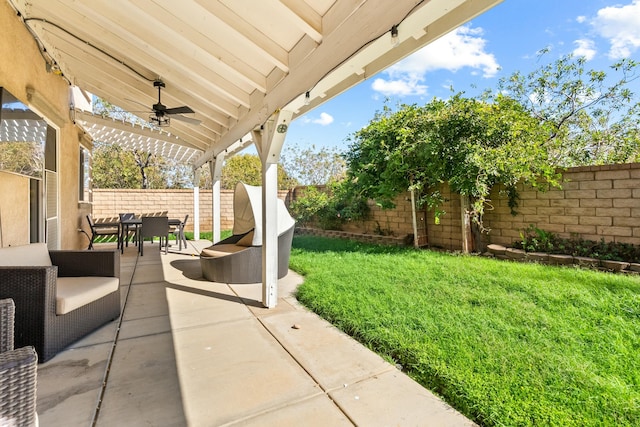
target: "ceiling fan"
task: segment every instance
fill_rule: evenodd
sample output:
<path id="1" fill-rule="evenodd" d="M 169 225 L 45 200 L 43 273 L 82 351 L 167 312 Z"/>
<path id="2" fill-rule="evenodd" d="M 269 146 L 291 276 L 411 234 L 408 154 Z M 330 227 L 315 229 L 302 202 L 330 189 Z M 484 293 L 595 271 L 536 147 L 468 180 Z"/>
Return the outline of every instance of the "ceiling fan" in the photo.
<path id="1" fill-rule="evenodd" d="M 149 121 L 150 123 L 160 127 L 165 127 L 170 125 L 170 116 L 178 120 L 195 125 L 199 125 L 202 121 L 189 117 L 184 116 L 181 114 L 191 114 L 195 112 L 190 107 L 186 106 L 168 108 L 161 103 L 161 89 L 166 85 L 160 80 L 154 80 L 153 86 L 158 88 L 158 102 L 152 106 L 152 112 L 149 117 Z"/>

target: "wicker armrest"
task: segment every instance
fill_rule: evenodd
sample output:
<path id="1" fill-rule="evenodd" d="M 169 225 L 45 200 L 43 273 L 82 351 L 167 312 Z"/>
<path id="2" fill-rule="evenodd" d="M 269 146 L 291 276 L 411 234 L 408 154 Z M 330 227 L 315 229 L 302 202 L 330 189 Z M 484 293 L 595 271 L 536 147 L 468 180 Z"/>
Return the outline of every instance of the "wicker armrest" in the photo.
<path id="1" fill-rule="evenodd" d="M 0 345 L 0 425 L 32 426 L 36 424 L 36 403 L 37 363 L 38 359 L 34 347 L 26 346 L 13 350 L 15 310 L 14 300 L 10 299 L 0 299 L 0 320 L 1 332 L 0 337 L 2 341 Z"/>
<path id="2" fill-rule="evenodd" d="M 5 352 L 0 354 L 0 420 L 16 423 L 9 425 L 30 426 L 36 425 L 36 395 L 37 373 L 37 355 L 33 347 L 27 346 Z"/>
<path id="3" fill-rule="evenodd" d="M 56 287 L 56 281 L 58 274 L 58 268 L 55 266 L 40 266 L 8 267 L 0 266 L 0 298 L 11 298 L 14 300 L 16 307 L 26 307 L 19 302 L 27 303 L 26 308 L 37 303 L 41 308 L 43 304 L 36 301 L 47 301 L 55 311 Z"/>
<path id="4" fill-rule="evenodd" d="M 53 264 L 58 267 L 58 275 L 61 277 L 102 276 L 107 277 L 119 277 L 120 273 L 120 255 L 119 251 L 86 251 L 64 250 L 51 250 L 49 253 Z"/>
<path id="5" fill-rule="evenodd" d="M 15 305 L 12 299 L 6 298 L 8 299 L 0 299 L 0 353 L 6 352 L 14 349 L 14 331 Z"/>

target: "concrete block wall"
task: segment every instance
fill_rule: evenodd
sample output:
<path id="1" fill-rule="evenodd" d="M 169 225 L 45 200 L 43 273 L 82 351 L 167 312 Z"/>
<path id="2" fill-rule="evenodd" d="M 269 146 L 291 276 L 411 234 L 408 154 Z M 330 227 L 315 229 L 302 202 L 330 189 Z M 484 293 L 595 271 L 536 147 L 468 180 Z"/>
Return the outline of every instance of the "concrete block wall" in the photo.
<path id="1" fill-rule="evenodd" d="M 519 239 L 520 232 L 531 224 L 543 230 L 556 233 L 562 237 L 580 236 L 585 239 L 599 241 L 602 237 L 606 241 L 611 241 L 640 245 L 640 163 L 569 168 L 563 175 L 562 189 L 553 188 L 545 192 L 525 186 L 519 185 L 520 199 L 516 217 L 511 214 L 506 197 L 500 195 L 500 188 L 496 188 L 491 196 L 495 208 L 484 215 L 485 225 L 492 230 L 487 236 L 490 243 L 508 245 Z"/>
<path id="2" fill-rule="evenodd" d="M 496 187 L 490 195 L 490 206 L 485 209 L 484 225 L 491 230 L 485 237 L 487 242 L 508 245 L 519 239 L 520 232 L 531 224 L 543 230 L 556 233 L 563 237 L 580 236 L 585 239 L 621 242 L 640 245 L 640 163 L 572 168 L 563 173 L 563 188 L 544 191 L 519 184 L 520 200 L 516 215 L 511 215 L 507 197 Z M 167 210 L 170 217 L 183 217 L 188 213 L 193 218 L 193 190 L 93 190 L 93 218 L 117 216 L 121 212 L 149 213 Z M 454 250 L 462 249 L 461 213 L 460 196 L 451 192 L 447 184 L 443 184 L 441 190 L 445 201 L 440 207 L 445 213 L 436 225 L 434 211 L 417 211 L 417 218 L 420 230 L 426 226 L 427 243 L 431 246 Z M 406 193 L 396 197 L 396 209 L 383 210 L 370 201 L 371 215 L 367 220 L 345 224 L 342 231 L 367 235 L 384 235 L 408 242 L 407 236 L 413 234 L 410 194 Z M 212 222 L 211 190 L 200 190 L 200 231 L 210 231 Z M 221 190 L 221 219 L 222 229 L 231 229 L 233 225 L 233 190 Z M 286 191 L 281 191 L 278 196 L 285 201 L 302 193 L 296 188 L 291 195 Z M 187 226 L 187 231 L 192 231 L 194 223 L 190 220 Z"/>
<path id="3" fill-rule="evenodd" d="M 458 250 L 462 249 L 462 233 L 461 202 L 460 195 L 452 192 L 447 184 L 443 183 L 440 190 L 445 202 L 438 208 L 446 213 L 439 218 L 439 224 L 436 224 L 435 215 L 435 210 L 430 210 L 427 214 L 427 233 L 429 246 L 443 248 L 449 250 Z"/>
<path id="4" fill-rule="evenodd" d="M 191 215 L 186 227 L 186 231 L 193 231 L 193 190 L 153 190 L 131 189 L 94 189 L 92 214 L 94 219 L 118 217 L 119 213 L 126 213 L 131 212 L 137 215 L 151 214 L 165 211 L 170 218 L 183 218 L 187 214 Z"/>
<path id="5" fill-rule="evenodd" d="M 94 219 L 107 218 L 117 218 L 120 213 L 132 212 L 138 215 L 167 211 L 169 218 L 183 218 L 188 213 L 189 219 L 185 227 L 186 231 L 193 231 L 194 193 L 193 189 L 163 189 L 159 190 L 125 189 L 93 189 L 93 199 L 92 214 Z M 200 231 L 212 231 L 212 190 L 199 190 L 199 199 Z M 221 214 L 221 230 L 233 229 L 233 190 L 221 190 L 220 204 Z M 278 197 L 285 200 L 288 195 L 288 191 L 280 191 Z"/>
<path id="6" fill-rule="evenodd" d="M 439 208 L 447 213 L 440 217 L 439 224 L 435 220 L 435 212 L 417 209 L 416 218 L 418 226 L 418 235 L 424 234 L 426 226 L 426 241 L 420 240 L 430 246 L 453 250 L 459 250 L 462 246 L 460 199 L 459 195 L 451 193 L 447 184 L 443 184 L 440 191 L 445 201 Z M 370 216 L 367 220 L 346 224 L 343 228 L 346 232 L 374 235 L 382 234 L 395 237 L 409 245 L 414 244 L 408 237 L 414 234 L 412 219 L 411 197 L 409 191 L 398 196 L 394 201 L 396 207 L 392 209 L 383 209 L 369 200 Z"/>
<path id="7" fill-rule="evenodd" d="M 393 209 L 383 209 L 372 201 L 368 202 L 370 210 L 369 218 L 363 221 L 358 221 L 351 223 L 344 224 L 343 230 L 349 232 L 357 232 L 365 234 L 388 236 L 403 238 L 413 233 L 411 205 L 409 192 L 398 196 L 394 201 L 396 207 Z"/>
<path id="8" fill-rule="evenodd" d="M 412 245 L 412 239 L 408 238 L 414 234 L 412 219 L 411 197 L 409 191 L 400 195 L 394 199 L 396 207 L 392 209 L 383 209 L 372 201 L 368 202 L 370 210 L 369 218 L 363 221 L 356 221 L 343 224 L 342 229 L 343 233 L 325 233 L 324 235 L 343 237 L 355 239 L 354 234 L 362 234 L 368 236 L 376 236 L 389 237 L 388 241 L 363 238 L 355 240 L 383 242 L 390 244 L 403 244 Z M 440 218 L 440 223 L 436 225 L 434 212 L 429 212 L 425 210 L 417 210 L 416 218 L 420 235 L 425 233 L 425 226 L 427 238 L 420 241 L 430 245 L 452 250 L 460 249 L 462 244 L 460 206 L 460 196 L 450 192 L 448 185 L 444 184 L 441 191 L 446 202 L 440 208 L 447 213 Z M 297 187 L 293 192 L 294 199 L 302 195 L 305 187 Z M 312 234 L 307 229 L 303 233 Z M 324 186 L 317 186 L 322 190 Z"/>
<path id="9" fill-rule="evenodd" d="M 508 199 L 499 186 L 493 189 L 483 220 L 490 232 L 484 236 L 486 242 L 509 245 L 518 240 L 522 231 L 531 225 L 547 231 L 556 233 L 562 237 L 581 237 L 585 239 L 620 242 L 640 245 L 640 163 L 581 167 L 571 168 L 563 173 L 563 184 L 561 189 L 552 188 L 545 191 L 520 184 L 518 188 L 520 197 L 517 215 L 512 215 L 508 203 Z M 445 212 L 436 225 L 434 211 L 418 212 L 418 223 L 426 222 L 428 245 L 453 250 L 462 249 L 461 211 L 460 196 L 451 192 L 447 184 L 442 184 L 441 191 L 445 202 L 438 208 Z M 409 192 L 396 198 L 397 209 L 383 210 L 371 202 L 371 218 L 365 221 L 344 225 L 344 230 L 352 233 L 375 234 L 382 230 L 394 236 L 403 237 L 413 233 Z"/>

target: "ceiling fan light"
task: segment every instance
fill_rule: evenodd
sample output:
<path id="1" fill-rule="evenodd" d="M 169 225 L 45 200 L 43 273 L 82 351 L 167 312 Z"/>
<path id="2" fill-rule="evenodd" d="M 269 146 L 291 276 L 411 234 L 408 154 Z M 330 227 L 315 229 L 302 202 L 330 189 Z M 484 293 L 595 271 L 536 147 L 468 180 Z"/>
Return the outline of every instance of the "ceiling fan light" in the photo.
<path id="1" fill-rule="evenodd" d="M 159 127 L 166 127 L 170 126 L 170 118 L 168 117 L 163 116 L 159 116 L 155 114 L 151 114 L 149 117 L 149 122 Z"/>

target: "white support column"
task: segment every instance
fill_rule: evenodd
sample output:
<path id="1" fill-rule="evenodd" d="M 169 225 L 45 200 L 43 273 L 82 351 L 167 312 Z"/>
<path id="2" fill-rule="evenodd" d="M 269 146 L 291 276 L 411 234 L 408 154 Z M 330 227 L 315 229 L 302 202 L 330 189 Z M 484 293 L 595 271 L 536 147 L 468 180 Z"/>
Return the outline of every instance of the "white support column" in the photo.
<path id="1" fill-rule="evenodd" d="M 221 186 L 220 182 L 221 178 L 221 172 L 225 157 L 223 153 L 221 153 L 209 163 L 212 180 L 212 239 L 214 244 L 221 240 L 221 213 L 220 204 L 221 196 L 220 190 Z"/>
<path id="2" fill-rule="evenodd" d="M 277 208 L 278 186 L 277 174 L 280 154 L 293 113 L 289 111 L 279 111 L 268 120 L 263 127 L 262 132 L 254 132 L 254 142 L 258 148 L 262 162 L 262 253 L 262 304 L 268 308 L 273 308 L 277 305 L 278 293 L 277 285 L 278 277 L 278 221 Z"/>
<path id="3" fill-rule="evenodd" d="M 221 239 L 221 213 L 220 206 L 221 194 L 220 187 L 221 189 L 221 184 L 219 180 L 212 182 L 212 243 L 218 243 Z"/>
<path id="4" fill-rule="evenodd" d="M 193 226 L 194 240 L 198 242 L 200 235 L 200 221 L 199 212 L 200 208 L 199 195 L 200 169 L 199 167 L 194 170 L 194 178 L 193 201 L 193 221 L 192 219 Z"/>
<path id="5" fill-rule="evenodd" d="M 271 309 L 277 305 L 278 295 L 277 283 L 278 277 L 278 232 L 277 227 L 278 223 L 277 212 L 277 177 L 278 167 L 277 163 L 263 163 L 262 186 L 262 217 L 263 221 L 262 228 L 263 233 L 262 240 L 262 301 L 264 306 Z"/>
<path id="6" fill-rule="evenodd" d="M 193 192 L 194 214 L 194 218 L 193 222 L 194 226 L 194 240 L 198 242 L 200 235 L 200 217 L 199 212 L 200 208 L 199 193 L 199 187 L 194 187 Z"/>

